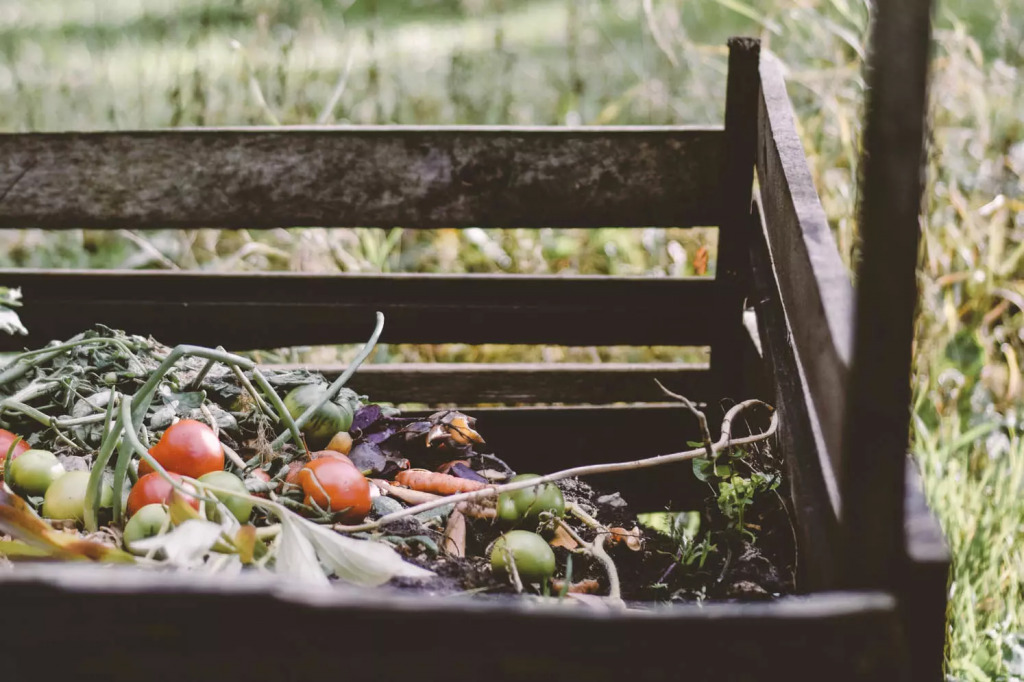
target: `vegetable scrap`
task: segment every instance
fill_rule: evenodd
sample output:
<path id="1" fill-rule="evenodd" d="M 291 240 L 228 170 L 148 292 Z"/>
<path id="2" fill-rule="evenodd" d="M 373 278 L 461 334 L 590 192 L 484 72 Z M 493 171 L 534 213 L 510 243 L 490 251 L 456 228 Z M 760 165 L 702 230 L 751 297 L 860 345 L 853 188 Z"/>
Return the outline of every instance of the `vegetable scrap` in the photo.
<path id="1" fill-rule="evenodd" d="M 770 447 L 779 416 L 755 399 L 733 405 L 721 419 L 721 438 L 713 440 L 702 418 L 705 440 L 679 452 L 637 460 L 586 465 L 542 475 L 515 471 L 515 453 L 492 450 L 484 423 L 457 409 L 410 415 L 347 389 L 346 383 L 372 351 L 384 323 L 379 313 L 375 330 L 355 361 L 332 383 L 316 372 L 259 366 L 247 356 L 195 346 L 166 347 L 154 340 L 99 326 L 66 341 L 12 356 L 0 370 L 0 563 L 17 567 L 31 561 L 89 561 L 218 573 L 258 570 L 326 586 L 334 581 L 439 594 L 514 595 L 584 607 L 592 598 L 619 605 L 713 598 L 767 598 L 792 590 L 795 561 L 793 530 L 777 487 L 783 483 Z M 708 493 L 684 509 L 635 510 L 618 493 L 594 489 L 583 477 L 688 461 Z M 750 425 L 750 435 L 732 436 L 740 417 Z"/>

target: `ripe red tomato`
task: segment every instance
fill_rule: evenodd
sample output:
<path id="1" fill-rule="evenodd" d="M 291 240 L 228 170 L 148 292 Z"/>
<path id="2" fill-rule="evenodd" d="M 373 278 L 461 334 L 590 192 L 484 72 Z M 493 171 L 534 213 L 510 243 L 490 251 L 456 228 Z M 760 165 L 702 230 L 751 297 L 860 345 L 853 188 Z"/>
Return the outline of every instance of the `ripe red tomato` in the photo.
<path id="1" fill-rule="evenodd" d="M 11 445 L 18 436 L 10 431 L 0 429 L 0 463 L 1 465 Z M 23 453 L 31 449 L 26 441 L 23 438 L 18 444 L 12 454 L 12 461 Z"/>
<path id="2" fill-rule="evenodd" d="M 196 420 L 182 420 L 172 425 L 165 431 L 160 441 L 148 451 L 163 467 L 169 471 L 193 478 L 198 478 L 207 473 L 224 469 L 224 453 L 222 445 L 210 427 Z M 138 468 L 140 476 L 150 473 L 154 470 L 143 461 Z"/>
<path id="3" fill-rule="evenodd" d="M 306 497 L 306 505 L 313 499 L 320 508 L 335 512 L 346 510 L 342 517 L 344 521 L 352 523 L 362 521 L 371 509 L 371 493 L 369 481 L 350 463 L 334 457 L 321 457 L 306 464 L 299 472 L 299 479 Z"/>
<path id="4" fill-rule="evenodd" d="M 170 482 L 163 478 L 159 473 L 154 472 L 140 477 L 132 488 L 127 501 L 126 510 L 129 518 L 143 507 L 149 504 L 169 504 L 174 489 Z M 196 497 L 187 496 L 190 505 L 199 510 L 199 501 Z M 195 487 L 188 483 L 182 483 L 184 489 L 195 491 Z M 170 473 L 171 478 L 181 482 L 181 475 Z"/>

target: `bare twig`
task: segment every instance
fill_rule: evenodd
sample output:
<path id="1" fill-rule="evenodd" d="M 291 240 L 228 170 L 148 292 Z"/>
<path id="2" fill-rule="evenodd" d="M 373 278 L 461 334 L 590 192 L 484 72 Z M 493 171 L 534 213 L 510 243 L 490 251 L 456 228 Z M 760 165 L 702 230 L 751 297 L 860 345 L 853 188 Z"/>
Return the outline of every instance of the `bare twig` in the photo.
<path id="1" fill-rule="evenodd" d="M 475 491 L 457 494 L 388 514 L 375 521 L 353 526 L 335 525 L 334 529 L 340 532 L 359 532 L 375 530 L 396 520 L 449 504 L 492 497 L 500 494 L 528 488 L 572 477 L 579 477 L 660 466 L 703 457 L 708 455 L 704 447 L 695 449 L 626 462 L 586 465 L 567 469 L 535 478 L 494 486 L 488 486 Z M 762 441 L 774 435 L 778 425 L 778 415 L 770 406 L 760 400 L 753 399 L 740 402 L 728 411 L 722 423 L 721 436 L 712 446 L 713 453 L 735 446 Z M 758 434 L 733 439 L 731 435 L 732 420 L 744 410 L 761 405 L 773 411 L 768 430 Z"/>
<path id="2" fill-rule="evenodd" d="M 698 420 L 702 433 L 703 441 L 708 460 L 713 460 L 715 457 L 712 441 L 705 414 L 697 408 L 695 404 L 686 397 L 671 391 L 664 386 L 659 380 L 655 379 L 655 382 L 665 394 L 681 402 Z"/>

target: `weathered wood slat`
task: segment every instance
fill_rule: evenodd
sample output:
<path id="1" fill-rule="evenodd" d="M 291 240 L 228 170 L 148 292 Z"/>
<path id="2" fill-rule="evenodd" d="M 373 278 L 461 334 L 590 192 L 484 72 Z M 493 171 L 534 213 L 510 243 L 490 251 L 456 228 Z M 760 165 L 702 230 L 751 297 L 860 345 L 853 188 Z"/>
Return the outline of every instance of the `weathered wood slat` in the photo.
<path id="1" fill-rule="evenodd" d="M 0 134 L 0 227 L 87 228 L 156 228 L 183 227 L 262 228 L 298 226 L 371 227 L 568 227 L 717 225 L 719 217 L 719 172 L 722 136 L 721 129 L 666 127 L 594 128 L 378 127 L 199 129 L 113 133 Z"/>
<path id="2" fill-rule="evenodd" d="M 742 323 L 744 303 L 749 291 L 749 206 L 753 188 L 753 176 L 757 137 L 757 119 L 751 113 L 756 111 L 759 85 L 758 71 L 760 42 L 752 38 L 731 38 L 729 42 L 729 56 L 726 95 L 724 159 L 722 181 L 723 219 L 719 229 L 719 257 L 716 274 L 726 293 L 723 324 L 718 327 L 720 337 L 715 344 L 716 352 L 712 357 L 712 370 L 724 394 L 738 400 L 745 398 L 749 390 L 739 359 L 745 334 Z"/>
<path id="3" fill-rule="evenodd" d="M 756 166 L 770 252 L 774 262 L 783 304 L 816 409 L 826 449 L 838 476 L 842 470 L 841 457 L 844 410 L 852 343 L 853 291 L 849 275 L 842 262 L 816 192 L 796 129 L 780 65 L 774 55 L 763 53 L 760 68 L 762 87 L 758 113 L 760 133 Z"/>
<path id="4" fill-rule="evenodd" d="M 42 565 L 3 575 L 0 590 L 7 615 L 20 625 L 5 635 L 7 649 L 20 653 L 4 660 L 11 679 L 37 678 L 38 660 L 48 660 L 47 671 L 59 671 L 66 666 L 75 679 L 136 680 L 153 676 L 153 670 L 190 670 L 190 679 L 314 679 L 344 670 L 344 679 L 356 682 L 385 679 L 460 680 L 488 678 L 514 682 L 542 682 L 580 679 L 596 682 L 644 681 L 689 678 L 700 680 L 726 679 L 759 679 L 769 674 L 793 681 L 827 679 L 839 681 L 901 679 L 899 633 L 893 598 L 882 593 L 828 593 L 767 603 L 708 603 L 616 611 L 511 599 L 431 598 L 389 590 L 343 588 L 316 591 L 295 582 L 250 572 L 238 576 L 146 571 L 107 567 Z M 75 613 L 77 633 L 64 644 L 57 658 L 46 638 L 33 636 L 69 614 Z M 238 623 L 267 621 L 277 624 L 272 645 L 254 652 L 251 630 Z M 379 635 L 395 625 L 396 613 L 405 629 L 417 635 L 401 643 L 401 656 L 395 656 L 395 640 Z M 451 650 L 453 631 L 458 633 L 457 671 L 436 660 L 437 652 Z M 361 652 L 339 663 L 339 636 L 346 650 Z M 507 642 L 530 642 L 528 647 L 508 647 Z M 565 632 L 573 633 L 573 644 L 565 644 Z"/>
<path id="5" fill-rule="evenodd" d="M 63 339 L 97 323 L 154 336 L 166 344 L 188 343 L 219 345 L 238 350 L 288 346 L 363 342 L 372 328 L 375 310 L 383 311 L 387 320 L 382 341 L 388 343 L 478 343 L 594 345 L 665 345 L 698 346 L 709 344 L 720 307 L 717 284 L 711 279 L 626 278 L 595 276 L 423 275 L 312 275 L 292 273 L 222 274 L 148 271 L 61 271 L 0 269 L 0 281 L 23 290 L 25 305 L 21 312 L 29 337 L 0 337 L 0 349 L 37 347 L 53 339 Z M 699 311 L 700 325 L 693 322 L 698 313 L 682 314 L 678 311 Z"/>
<path id="6" fill-rule="evenodd" d="M 706 365 L 675 363 L 656 363 L 642 364 L 620 363 L 591 364 L 579 363 L 553 364 L 547 363 L 493 364 L 459 363 L 365 364 L 348 383 L 350 387 L 377 400 L 396 403 L 454 404 L 467 405 L 490 403 L 528 403 L 607 404 L 621 402 L 663 402 L 666 398 L 655 383 L 655 378 L 671 389 L 699 402 L 712 398 L 711 376 Z M 332 380 L 344 371 L 345 365 L 279 365 L 275 368 L 303 367 L 320 372 Z"/>
<path id="7" fill-rule="evenodd" d="M 798 581 L 804 590 L 834 589 L 840 580 L 841 541 L 838 514 L 839 498 L 831 463 L 816 436 L 821 430 L 820 419 L 804 378 L 804 368 L 791 343 L 792 329 L 779 294 L 778 268 L 773 265 L 768 249 L 766 232 L 759 204 L 753 222 L 750 256 L 760 342 L 764 351 L 765 365 L 774 393 L 770 400 L 780 412 L 779 442 L 785 461 L 786 485 L 789 490 L 794 524 L 797 530 L 799 552 Z"/>

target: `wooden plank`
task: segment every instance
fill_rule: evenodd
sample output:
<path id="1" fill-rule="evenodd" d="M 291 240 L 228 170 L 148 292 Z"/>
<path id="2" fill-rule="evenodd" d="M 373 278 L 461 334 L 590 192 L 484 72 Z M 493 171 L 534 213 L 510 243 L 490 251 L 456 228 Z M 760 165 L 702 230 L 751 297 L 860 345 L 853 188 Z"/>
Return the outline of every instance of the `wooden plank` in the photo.
<path id="1" fill-rule="evenodd" d="M 724 323 L 717 327 L 721 338 L 716 340 L 711 360 L 712 370 L 722 389 L 722 395 L 737 400 L 745 399 L 749 390 L 742 372 L 741 351 L 745 334 L 742 321 L 746 296 L 749 265 L 748 252 L 749 209 L 752 192 L 757 136 L 757 104 L 759 84 L 758 70 L 760 42 L 752 38 L 730 38 L 729 43 L 728 74 L 726 92 L 724 159 L 722 173 L 722 220 L 719 230 L 719 257 L 716 274 L 725 291 Z"/>
<path id="2" fill-rule="evenodd" d="M 297 273 L 222 274 L 150 271 L 59 271 L 0 269 L 0 281 L 23 290 L 25 306 L 20 312 L 30 336 L 0 338 L 0 349 L 35 348 L 55 338 L 64 339 L 97 323 L 153 336 L 170 345 L 186 342 L 241 350 L 299 345 L 353 343 L 365 341 L 372 329 L 375 311 L 383 311 L 387 320 L 382 339 L 384 343 L 480 343 L 594 345 L 664 345 L 701 346 L 710 343 L 719 306 L 718 286 L 709 278 L 628 278 L 597 276 L 444 275 L 397 274 L 381 275 L 313 275 Z M 669 314 L 669 310 L 704 310 L 702 324 L 694 325 L 690 316 Z"/>
<path id="3" fill-rule="evenodd" d="M 770 400 L 780 412 L 779 443 L 786 465 L 785 483 L 788 488 L 798 539 L 798 583 L 806 590 L 833 589 L 840 581 L 841 542 L 838 518 L 839 503 L 832 464 L 816 434 L 821 430 L 820 418 L 804 377 L 804 368 L 790 341 L 794 333 L 780 296 L 780 265 L 772 262 L 767 243 L 767 229 L 757 205 L 757 228 L 752 234 L 750 258 L 759 336 L 774 395 Z"/>
<path id="4" fill-rule="evenodd" d="M 900 0 L 881 4 L 873 22 L 871 64 L 868 81 L 858 223 L 861 239 L 853 364 L 845 414 L 846 422 L 841 480 L 844 503 L 844 526 L 849 548 L 850 586 L 891 588 L 903 559 L 904 478 L 911 409 L 911 369 L 915 314 L 918 300 L 916 275 L 920 213 L 924 174 L 924 139 L 927 114 L 926 80 L 928 71 L 931 3 L 927 0 Z"/>
<path id="5" fill-rule="evenodd" d="M 550 363 L 489 364 L 475 363 L 365 364 L 348 383 L 350 387 L 377 400 L 396 403 L 452 404 L 467 405 L 486 403 L 536 403 L 597 404 L 641 402 L 663 402 L 666 398 L 655 383 L 656 378 L 671 389 L 699 401 L 711 400 L 713 386 L 707 365 L 679 363 L 609 363 L 597 364 L 575 363 L 554 364 Z M 320 372 L 331 380 L 344 372 L 345 365 L 276 365 L 271 367 L 286 369 L 301 367 Z"/>
<path id="6" fill-rule="evenodd" d="M 572 227 L 716 225 L 719 217 L 718 187 L 722 129 L 670 127 L 352 127 L 193 129 L 134 132 L 3 134 L 0 138 L 0 227 L 85 228 L 264 228 L 298 226 L 371 227 Z"/>
<path id="7" fill-rule="evenodd" d="M 773 260 L 783 304 L 820 423 L 826 451 L 840 477 L 844 407 L 851 352 L 853 309 L 853 289 L 818 199 L 796 129 L 780 66 L 774 55 L 763 53 L 760 68 L 762 88 L 759 106 L 759 130 L 757 170 L 770 254 Z"/>
<path id="8" fill-rule="evenodd" d="M 767 671 L 790 681 L 820 680 L 824 670 L 831 681 L 900 679 L 898 626 L 893 600 L 885 594 L 825 594 L 766 603 L 710 603 L 612 611 L 579 605 L 481 597 L 430 597 L 387 590 L 343 588 L 317 590 L 289 581 L 252 573 L 235 576 L 149 572 L 78 565 L 20 567 L 0 578 L 0 596 L 11 619 L 20 625 L 6 634 L 5 645 L 20 654 L 4 660 L 10 679 L 33 679 L 40 660 L 47 660 L 47 671 L 58 671 L 64 664 L 77 673 L 74 679 L 135 680 L 153 676 L 153 670 L 189 670 L 189 679 L 316 679 L 336 677 L 342 665 L 345 680 L 416 679 L 429 680 L 498 679 L 511 682 L 578 680 L 606 682 L 696 679 L 732 679 L 761 679 Z M 52 644 L 36 634 L 74 614 L 76 632 L 54 658 Z M 274 622 L 273 645 L 254 650 L 252 629 L 238 626 L 246 622 Z M 402 639 L 397 657 L 395 639 L 380 636 L 396 626 L 417 635 Z M 339 662 L 339 637 L 346 651 L 360 652 Z M 510 648 L 509 642 L 530 643 Z"/>

